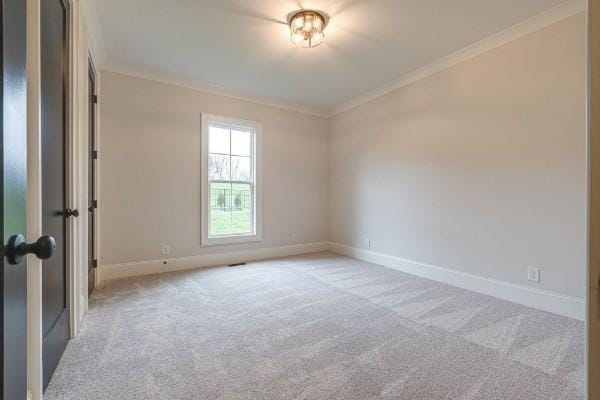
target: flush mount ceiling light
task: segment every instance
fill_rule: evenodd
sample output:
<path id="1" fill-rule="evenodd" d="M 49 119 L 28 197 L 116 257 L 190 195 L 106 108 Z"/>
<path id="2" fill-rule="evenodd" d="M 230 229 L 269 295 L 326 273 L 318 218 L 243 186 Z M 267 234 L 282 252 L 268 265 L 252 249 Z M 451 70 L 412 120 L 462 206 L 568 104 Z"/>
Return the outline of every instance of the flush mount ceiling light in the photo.
<path id="1" fill-rule="evenodd" d="M 326 15 L 320 12 L 308 10 L 303 10 L 290 14 L 289 21 L 292 42 L 302 47 L 309 48 L 315 47 L 322 43 L 324 39 L 324 31 L 328 21 L 328 19 Z"/>

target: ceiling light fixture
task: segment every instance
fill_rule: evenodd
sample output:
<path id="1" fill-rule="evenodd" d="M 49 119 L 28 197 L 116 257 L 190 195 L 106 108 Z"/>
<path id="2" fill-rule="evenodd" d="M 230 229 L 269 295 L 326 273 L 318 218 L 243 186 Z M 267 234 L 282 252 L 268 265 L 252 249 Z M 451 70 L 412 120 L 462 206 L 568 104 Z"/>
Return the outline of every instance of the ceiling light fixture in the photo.
<path id="1" fill-rule="evenodd" d="M 289 21 L 292 42 L 305 48 L 310 48 L 315 47 L 322 43 L 324 39 L 324 31 L 328 21 L 328 19 L 325 14 L 315 11 L 307 10 L 303 10 L 291 14 Z"/>

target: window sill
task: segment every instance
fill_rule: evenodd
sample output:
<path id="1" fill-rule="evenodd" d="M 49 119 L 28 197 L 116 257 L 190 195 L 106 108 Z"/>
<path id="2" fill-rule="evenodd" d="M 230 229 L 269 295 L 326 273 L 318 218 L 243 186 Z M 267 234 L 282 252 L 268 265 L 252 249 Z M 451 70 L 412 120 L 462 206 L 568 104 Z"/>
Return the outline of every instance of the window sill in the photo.
<path id="1" fill-rule="evenodd" d="M 214 246 L 234 244 L 254 243 L 262 241 L 262 237 L 256 234 L 249 234 L 245 235 L 219 236 L 213 237 L 203 238 L 202 245 L 205 246 Z"/>

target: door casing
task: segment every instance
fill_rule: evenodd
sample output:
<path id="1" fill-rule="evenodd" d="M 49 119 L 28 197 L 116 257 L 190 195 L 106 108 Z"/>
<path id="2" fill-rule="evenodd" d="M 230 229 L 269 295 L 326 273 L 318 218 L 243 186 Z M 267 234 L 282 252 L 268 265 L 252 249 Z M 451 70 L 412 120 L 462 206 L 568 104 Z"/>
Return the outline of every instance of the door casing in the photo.
<path id="1" fill-rule="evenodd" d="M 63 0 L 67 10 L 66 27 L 67 42 L 66 67 L 67 86 L 65 111 L 67 115 L 66 132 L 66 207 L 82 211 L 87 209 L 87 195 L 81 185 L 82 179 L 87 179 L 87 172 L 83 171 L 82 159 L 87 164 L 87 144 L 81 136 L 87 136 L 87 130 L 83 131 L 80 127 L 87 112 L 87 74 L 82 75 L 75 73 L 81 64 L 81 57 L 77 56 L 85 50 L 85 68 L 87 72 L 88 37 L 82 22 L 79 0 Z M 37 238 L 42 230 L 41 223 L 41 172 L 40 168 L 41 152 L 41 139 L 39 114 L 41 105 L 40 46 L 40 4 L 41 0 L 27 0 L 28 10 L 28 159 L 28 238 Z M 87 274 L 87 264 L 78 269 L 79 260 L 87 260 L 87 225 L 70 218 L 67 224 L 66 260 L 67 278 L 67 312 L 69 316 L 70 334 L 72 339 L 79 330 L 81 316 L 87 307 L 87 291 L 81 288 L 82 274 Z M 28 326 L 33 328 L 28 335 L 28 377 L 31 400 L 42 400 L 43 370 L 41 356 L 42 339 L 41 265 L 31 258 L 28 270 L 28 286 L 32 294 L 28 299 Z"/>
<path id="2" fill-rule="evenodd" d="M 27 154 L 28 181 L 27 202 L 27 231 L 28 241 L 32 241 L 43 234 L 41 202 L 42 191 L 41 182 L 41 51 L 40 0 L 27 0 L 27 56 L 28 60 L 27 73 L 28 84 L 27 91 L 27 133 L 28 137 Z M 43 389 L 42 340 L 43 336 L 42 319 L 42 261 L 32 256 L 28 261 L 28 299 L 27 303 L 28 327 L 27 347 L 28 351 L 28 384 L 29 394 L 32 400 L 41 400 Z"/>

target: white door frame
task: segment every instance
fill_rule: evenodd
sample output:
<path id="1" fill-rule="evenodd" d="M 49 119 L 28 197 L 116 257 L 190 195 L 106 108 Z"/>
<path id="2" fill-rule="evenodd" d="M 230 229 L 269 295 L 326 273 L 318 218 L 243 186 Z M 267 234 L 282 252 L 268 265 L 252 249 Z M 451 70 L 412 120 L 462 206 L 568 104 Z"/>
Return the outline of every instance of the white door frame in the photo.
<path id="1" fill-rule="evenodd" d="M 68 49 L 67 88 L 67 134 L 65 154 L 67 164 L 66 197 L 67 207 L 80 210 L 81 217 L 67 219 L 67 310 L 69 317 L 71 338 L 75 337 L 79 330 L 87 305 L 87 201 L 87 191 L 85 185 L 87 178 L 87 94 L 88 42 L 87 31 L 79 9 L 79 0 L 64 0 L 67 7 L 67 45 Z M 40 0 L 27 0 L 28 13 L 27 42 L 27 71 L 28 87 L 27 91 L 28 155 L 27 234 L 28 240 L 33 241 L 42 235 L 41 136 L 41 48 L 40 5 Z M 43 338 L 42 323 L 42 262 L 34 257 L 28 257 L 28 395 L 31 400 L 42 400 L 43 382 L 42 343 Z"/>
<path id="2" fill-rule="evenodd" d="M 41 77 L 40 48 L 40 0 L 27 0 L 27 133 L 28 137 L 27 152 L 28 183 L 27 200 L 27 237 L 29 243 L 42 235 L 41 186 Z M 42 262 L 36 257 L 28 257 L 28 298 L 27 302 L 28 310 L 28 336 L 27 340 L 28 356 L 28 396 L 33 400 L 41 400 L 42 396 L 43 377 L 42 354 Z"/>

